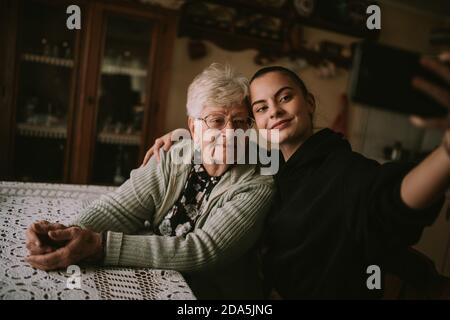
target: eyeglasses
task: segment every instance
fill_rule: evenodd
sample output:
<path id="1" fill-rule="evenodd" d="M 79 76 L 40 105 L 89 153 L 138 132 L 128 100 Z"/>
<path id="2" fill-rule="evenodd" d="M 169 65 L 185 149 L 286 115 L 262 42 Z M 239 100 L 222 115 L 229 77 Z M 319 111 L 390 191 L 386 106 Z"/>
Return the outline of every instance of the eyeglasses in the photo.
<path id="1" fill-rule="evenodd" d="M 202 120 L 206 124 L 208 128 L 213 129 L 221 130 L 226 127 L 230 119 L 224 115 L 216 114 L 218 115 L 209 115 L 204 118 L 197 118 L 198 120 Z M 247 129 L 252 128 L 254 124 L 254 120 L 250 117 L 236 117 L 231 120 L 232 121 L 232 125 L 234 129 Z"/>

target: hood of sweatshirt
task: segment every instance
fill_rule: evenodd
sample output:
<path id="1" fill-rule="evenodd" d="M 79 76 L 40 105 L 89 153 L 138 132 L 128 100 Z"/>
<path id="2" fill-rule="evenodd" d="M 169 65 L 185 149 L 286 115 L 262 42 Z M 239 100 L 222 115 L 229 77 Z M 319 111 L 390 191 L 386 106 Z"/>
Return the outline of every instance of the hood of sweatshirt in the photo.
<path id="1" fill-rule="evenodd" d="M 344 151 L 346 152 L 351 151 L 351 147 L 349 143 L 342 135 L 326 128 L 317 132 L 308 138 L 295 152 L 289 159 L 287 162 L 283 162 L 277 175 L 276 179 L 282 179 L 285 177 L 293 177 L 301 174 L 301 168 L 322 162 L 326 158 L 335 152 Z"/>

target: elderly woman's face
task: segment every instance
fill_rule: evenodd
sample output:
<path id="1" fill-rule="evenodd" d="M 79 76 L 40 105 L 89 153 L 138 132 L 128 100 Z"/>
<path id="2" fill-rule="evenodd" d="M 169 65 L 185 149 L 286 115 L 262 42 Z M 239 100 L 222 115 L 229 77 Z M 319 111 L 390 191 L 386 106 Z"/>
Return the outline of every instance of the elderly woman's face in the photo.
<path id="1" fill-rule="evenodd" d="M 241 129 L 245 131 L 251 127 L 251 118 L 250 120 L 248 109 L 244 103 L 230 107 L 216 107 L 210 106 L 204 107 L 200 117 L 197 119 L 190 118 L 189 127 L 196 143 L 201 145 L 203 158 L 210 155 L 217 163 L 228 163 L 226 158 L 227 148 L 233 148 L 236 152 L 236 146 L 235 139 L 226 134 L 228 130 L 232 130 Z"/>

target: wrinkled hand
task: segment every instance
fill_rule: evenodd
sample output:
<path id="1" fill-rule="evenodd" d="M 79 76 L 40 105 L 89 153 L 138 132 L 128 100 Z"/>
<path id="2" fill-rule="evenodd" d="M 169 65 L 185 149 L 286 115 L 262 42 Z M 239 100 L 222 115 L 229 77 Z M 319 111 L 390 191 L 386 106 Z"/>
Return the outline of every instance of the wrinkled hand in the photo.
<path id="1" fill-rule="evenodd" d="M 88 260 L 92 262 L 100 261 L 103 255 L 102 238 L 101 234 L 78 227 L 70 227 L 68 228 L 49 231 L 48 236 L 54 241 L 60 242 L 63 241 L 67 241 L 66 245 L 50 253 L 30 255 L 25 260 L 33 267 L 43 270 L 52 270 L 64 268 L 84 260 Z"/>
<path id="2" fill-rule="evenodd" d="M 181 130 L 186 130 L 184 129 L 176 129 L 161 137 L 156 139 L 153 146 L 148 150 L 141 165 L 141 167 L 145 166 L 154 154 L 158 163 L 160 162 L 160 156 L 159 151 L 161 147 L 162 147 L 164 151 L 168 152 L 174 142 L 172 139 L 173 135 L 177 135 L 177 133 L 181 133 Z"/>
<path id="3" fill-rule="evenodd" d="M 64 245 L 66 242 L 57 242 L 52 240 L 48 235 L 49 231 L 58 230 L 68 228 L 62 224 L 56 223 L 51 223 L 47 221 L 37 221 L 28 228 L 26 232 L 26 247 L 29 251 L 30 254 L 35 255 L 53 252 L 59 247 Z"/>

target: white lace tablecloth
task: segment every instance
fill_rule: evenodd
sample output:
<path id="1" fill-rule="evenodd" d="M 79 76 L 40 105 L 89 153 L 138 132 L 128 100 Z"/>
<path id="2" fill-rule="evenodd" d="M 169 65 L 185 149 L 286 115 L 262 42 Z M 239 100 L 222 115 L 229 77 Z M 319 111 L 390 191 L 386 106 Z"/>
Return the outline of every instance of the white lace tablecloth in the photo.
<path id="1" fill-rule="evenodd" d="M 71 273 L 66 273 L 66 270 L 47 272 L 35 269 L 28 265 L 24 260 L 27 254 L 27 250 L 25 246 L 25 231 L 32 222 L 38 220 L 46 220 L 54 222 L 67 223 L 89 202 L 114 188 L 109 187 L 47 184 L 7 182 L 0 182 L 0 299 L 140 299 L 196 299 L 191 290 L 180 273 L 176 271 L 168 270 L 93 267 L 85 268 L 81 267 L 80 288 L 71 288 L 67 284 Z"/>

